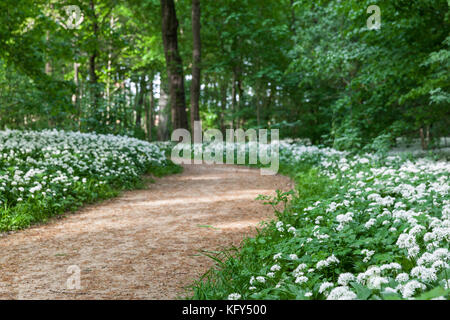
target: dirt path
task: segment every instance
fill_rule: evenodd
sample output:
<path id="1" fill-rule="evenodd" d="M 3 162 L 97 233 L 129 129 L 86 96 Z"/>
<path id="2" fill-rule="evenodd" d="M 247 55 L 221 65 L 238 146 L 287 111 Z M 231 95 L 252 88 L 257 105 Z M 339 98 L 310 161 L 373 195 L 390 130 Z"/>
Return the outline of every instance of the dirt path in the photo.
<path id="1" fill-rule="evenodd" d="M 182 174 L 159 179 L 146 190 L 127 192 L 117 198 L 84 209 L 63 219 L 52 220 L 49 224 L 6 235 L 0 236 L 0 299 L 173 299 L 183 294 L 183 289 L 212 265 L 211 260 L 198 254 L 200 250 L 213 250 L 239 244 L 245 235 L 253 233 L 256 225 L 264 219 L 272 218 L 272 208 L 254 200 L 258 194 L 273 194 L 276 189 L 286 190 L 293 185 L 287 178 L 280 176 L 261 176 L 258 170 L 232 166 L 201 166 L 186 166 Z M 67 279 L 71 276 L 67 268 L 73 265 L 80 267 L 81 289 L 67 289 Z"/>

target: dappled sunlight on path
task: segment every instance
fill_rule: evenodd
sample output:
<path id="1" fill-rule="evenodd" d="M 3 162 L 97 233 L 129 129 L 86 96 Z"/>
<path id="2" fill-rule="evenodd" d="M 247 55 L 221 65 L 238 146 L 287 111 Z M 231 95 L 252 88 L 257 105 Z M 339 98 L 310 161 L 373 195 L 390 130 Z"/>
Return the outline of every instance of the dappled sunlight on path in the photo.
<path id="1" fill-rule="evenodd" d="M 238 244 L 247 235 L 254 234 L 255 228 L 261 221 L 273 218 L 272 208 L 254 200 L 260 194 L 274 194 L 276 189 L 288 190 L 292 185 L 288 178 L 280 176 L 261 176 L 259 170 L 233 166 L 185 165 L 184 173 L 159 179 L 147 189 L 122 193 L 120 197 L 87 207 L 82 210 L 63 219 L 53 219 L 50 223 L 0 237 L 0 298 L 27 299 L 172 299 L 184 293 L 182 289 L 212 266 L 211 260 L 199 254 L 199 250 L 216 250 Z M 66 284 L 69 274 L 66 269 L 73 264 L 81 269 L 81 290 L 68 290 Z"/>

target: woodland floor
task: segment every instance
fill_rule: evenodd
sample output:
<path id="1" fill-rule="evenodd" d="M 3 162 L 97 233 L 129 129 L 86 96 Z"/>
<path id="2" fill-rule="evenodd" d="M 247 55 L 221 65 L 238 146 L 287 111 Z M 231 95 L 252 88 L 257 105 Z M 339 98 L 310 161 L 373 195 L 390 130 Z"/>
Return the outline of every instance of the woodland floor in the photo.
<path id="1" fill-rule="evenodd" d="M 282 176 L 261 176 L 259 170 L 227 165 L 185 165 L 184 173 L 158 179 L 145 190 L 125 192 L 117 198 L 86 207 L 78 212 L 26 230 L 0 235 L 0 299 L 173 299 L 187 295 L 185 288 L 212 266 L 212 260 L 200 254 L 200 250 L 217 250 L 239 244 L 246 235 L 253 235 L 259 222 L 273 218 L 273 209 L 254 199 L 260 194 L 274 194 L 276 189 L 288 190 L 293 187 L 292 181 Z M 81 289 L 68 290 L 66 282 L 71 275 L 68 271 L 68 266 L 77 265 L 81 271 Z"/>

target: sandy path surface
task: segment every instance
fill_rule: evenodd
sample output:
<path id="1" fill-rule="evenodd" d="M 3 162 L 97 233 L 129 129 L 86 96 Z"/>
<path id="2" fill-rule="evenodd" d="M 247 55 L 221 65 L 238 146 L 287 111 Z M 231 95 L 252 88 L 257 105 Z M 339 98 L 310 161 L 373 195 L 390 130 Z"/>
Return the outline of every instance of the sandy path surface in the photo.
<path id="1" fill-rule="evenodd" d="M 120 197 L 95 205 L 87 206 L 82 210 L 63 219 L 53 219 L 50 223 L 14 233 L 0 235 L 0 299 L 173 299 L 183 295 L 186 286 L 212 266 L 211 260 L 199 254 L 199 250 L 215 250 L 232 245 L 238 245 L 245 236 L 253 233 L 259 222 L 273 218 L 272 208 L 254 200 L 259 194 L 274 194 L 276 189 L 288 190 L 293 184 L 284 176 L 261 176 L 259 170 L 223 165 L 215 166 L 197 165 L 185 167 L 184 173 L 159 179 L 147 189 L 122 193 Z M 77 270 L 80 271 L 80 289 L 71 289 L 70 285 L 76 285 Z"/>

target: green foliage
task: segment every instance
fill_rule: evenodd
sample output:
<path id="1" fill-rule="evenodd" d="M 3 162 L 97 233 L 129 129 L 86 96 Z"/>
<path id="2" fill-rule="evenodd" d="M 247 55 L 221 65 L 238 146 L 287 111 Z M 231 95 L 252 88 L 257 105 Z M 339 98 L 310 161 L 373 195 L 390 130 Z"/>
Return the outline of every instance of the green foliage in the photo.
<path id="1" fill-rule="evenodd" d="M 335 147 L 341 149 L 358 149 L 371 142 L 376 138 L 389 132 L 397 136 L 414 134 L 418 137 L 418 129 L 433 125 L 433 133 L 437 135 L 448 134 L 448 130 L 443 129 L 448 122 L 449 103 L 447 95 L 448 87 L 448 44 L 449 24 L 448 3 L 444 0 L 434 1 L 413 1 L 406 4 L 399 1 L 380 1 L 376 3 L 381 9 L 381 30 L 368 30 L 366 26 L 366 9 L 374 3 L 370 1 L 322 1 L 314 4 L 304 1 L 296 1 L 299 24 L 298 42 L 292 52 L 294 58 L 290 68 L 301 75 L 300 86 L 304 104 L 311 105 L 316 123 L 332 122 L 332 130 L 322 132 L 331 135 Z M 308 125 L 305 129 L 311 132 L 312 126 Z"/>
<path id="2" fill-rule="evenodd" d="M 430 133 L 432 140 L 449 134 L 449 60 L 450 30 L 448 0 L 409 1 L 377 1 L 381 11 L 381 29 L 369 31 L 366 25 L 368 17 L 367 8 L 375 3 L 368 0 L 339 1 L 335 0 L 319 1 L 224 0 L 202 2 L 202 86 L 200 112 L 205 128 L 278 128 L 282 137 L 308 138 L 313 144 L 325 144 L 340 149 L 385 151 L 399 137 L 419 137 L 419 129 Z M 150 138 L 143 120 L 149 103 L 149 82 L 154 80 L 153 139 L 159 132 L 167 133 L 171 122 L 157 122 L 156 118 L 169 115 L 157 98 L 157 82 L 167 82 L 161 33 L 160 0 L 140 1 L 95 0 L 93 9 L 90 1 L 20 1 L 4 0 L 0 7 L 0 128 L 59 128 L 89 132 L 123 134 L 145 139 Z M 183 0 L 176 3 L 179 26 L 179 45 L 186 74 L 190 74 L 192 59 L 191 0 Z M 78 29 L 65 29 L 55 19 L 66 20 L 64 5 L 79 5 L 85 19 Z M 186 77 L 186 88 L 189 96 L 190 78 Z M 74 63 L 79 64 L 76 80 Z M 45 72 L 46 65 L 51 67 L 49 72 Z M 96 78 L 92 79 L 92 67 Z"/>
<path id="3" fill-rule="evenodd" d="M 448 193 L 432 182 L 439 181 L 448 184 L 448 164 L 422 159 L 409 159 L 367 154 L 361 156 L 324 149 L 285 144 L 280 152 L 283 171 L 296 181 L 295 191 L 285 193 L 278 191 L 275 197 L 260 197 L 265 203 L 273 206 L 277 219 L 263 225 L 255 237 L 245 238 L 240 247 L 208 255 L 216 262 L 215 266 L 191 286 L 193 299 L 226 299 L 230 294 L 237 293 L 244 299 L 320 299 L 399 300 L 413 297 L 419 299 L 449 298 L 448 281 L 448 241 L 444 235 L 431 246 L 433 227 L 447 222 Z M 414 253 L 412 246 L 403 244 L 404 237 L 414 237 Z M 430 267 L 438 258 L 433 256 L 439 249 L 443 260 Z M 421 195 L 405 191 L 409 188 L 423 190 Z M 276 207 L 281 203 L 285 204 L 284 208 Z"/>

